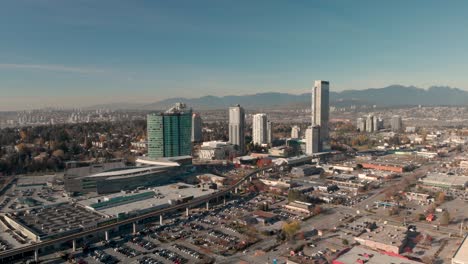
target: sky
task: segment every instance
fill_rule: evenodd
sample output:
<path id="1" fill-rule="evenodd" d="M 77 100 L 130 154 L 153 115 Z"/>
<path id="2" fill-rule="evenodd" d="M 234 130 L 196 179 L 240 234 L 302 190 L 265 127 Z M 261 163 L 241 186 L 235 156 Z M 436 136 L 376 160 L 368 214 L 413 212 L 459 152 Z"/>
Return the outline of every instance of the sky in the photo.
<path id="1" fill-rule="evenodd" d="M 434 85 L 440 85 L 468 89 L 468 1 L 398 0 L 387 1 L 363 0 L 254 0 L 20 0 L 1 0 L 0 17 L 0 111 L 49 107 L 79 107 L 116 102 L 135 103 L 148 103 L 174 97 L 197 97 L 207 95 L 240 95 L 266 92 L 307 93 L 316 79 L 329 80 L 332 91 L 385 87 L 393 84 L 412 85 L 424 88 Z"/>

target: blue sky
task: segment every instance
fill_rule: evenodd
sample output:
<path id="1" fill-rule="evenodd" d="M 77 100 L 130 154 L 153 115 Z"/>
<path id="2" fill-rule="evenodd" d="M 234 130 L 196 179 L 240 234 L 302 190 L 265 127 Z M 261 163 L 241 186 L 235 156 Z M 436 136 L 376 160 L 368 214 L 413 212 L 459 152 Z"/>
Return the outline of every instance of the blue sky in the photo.
<path id="1" fill-rule="evenodd" d="M 171 97 L 197 97 L 203 95 L 230 95 L 272 91 L 295 93 L 307 92 L 315 79 L 330 80 L 332 90 L 359 89 L 399 84 L 426 87 L 433 85 L 445 85 L 468 89 L 468 28 L 468 1 L 394 0 L 390 1 L 330 0 L 319 1 L 309 0 L 258 0 L 196 0 L 178 1 L 146 0 L 6 0 L 1 2 L 0 15 L 0 110 L 20 109 L 48 106 L 81 106 L 113 102 L 151 102 Z"/>

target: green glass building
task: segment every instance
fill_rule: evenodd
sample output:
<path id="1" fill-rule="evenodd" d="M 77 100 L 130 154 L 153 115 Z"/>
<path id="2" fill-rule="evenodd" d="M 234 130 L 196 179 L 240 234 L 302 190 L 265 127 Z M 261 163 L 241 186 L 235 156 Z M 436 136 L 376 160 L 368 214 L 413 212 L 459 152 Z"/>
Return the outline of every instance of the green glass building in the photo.
<path id="1" fill-rule="evenodd" d="M 191 137 L 192 119 L 192 110 L 185 109 L 185 104 L 179 103 L 175 106 L 163 113 L 155 113 L 147 115 L 147 127 L 148 149 L 148 156 L 151 158 L 171 157 L 180 156 L 191 155 L 192 149 Z"/>

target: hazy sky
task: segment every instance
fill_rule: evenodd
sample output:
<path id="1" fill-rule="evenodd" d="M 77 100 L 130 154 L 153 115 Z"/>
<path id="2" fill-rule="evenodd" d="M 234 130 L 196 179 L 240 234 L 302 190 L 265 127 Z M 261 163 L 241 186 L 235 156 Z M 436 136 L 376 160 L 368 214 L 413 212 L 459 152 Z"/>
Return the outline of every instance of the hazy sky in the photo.
<path id="1" fill-rule="evenodd" d="M 264 0 L 186 0 L 2 0 L 0 7 L 0 110 L 21 109 L 48 106 L 80 106 L 113 102 L 151 102 L 170 97 L 197 97 L 203 95 L 231 95 L 273 91 L 295 93 L 307 92 L 315 79 L 330 80 L 332 90 L 358 89 L 399 84 L 426 87 L 433 85 L 448 85 L 453 87 L 468 88 L 468 1 L 393 0 L 389 1 L 329 0 Z"/>

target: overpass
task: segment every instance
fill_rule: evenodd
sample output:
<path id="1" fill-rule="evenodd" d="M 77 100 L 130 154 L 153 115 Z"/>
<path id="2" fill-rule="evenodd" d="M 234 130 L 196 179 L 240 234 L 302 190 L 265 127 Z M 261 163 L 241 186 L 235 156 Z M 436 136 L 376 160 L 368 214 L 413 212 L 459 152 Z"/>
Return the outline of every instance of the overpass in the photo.
<path id="1" fill-rule="evenodd" d="M 224 196 L 235 190 L 236 194 L 238 189 L 245 181 L 251 180 L 254 175 L 264 170 L 271 168 L 271 166 L 267 167 L 255 170 L 247 174 L 234 184 L 225 189 L 205 197 L 198 198 L 187 202 L 147 213 L 112 223 L 106 225 L 85 230 L 69 235 L 36 243 L 19 248 L 7 250 L 0 253 L 0 260 L 4 261 L 6 258 L 15 256 L 29 252 L 34 252 L 34 257 L 37 263 L 38 259 L 39 249 L 54 245 L 71 241 L 73 242 L 73 249 L 75 249 L 76 239 L 77 239 L 98 233 L 105 232 L 106 240 L 108 239 L 108 231 L 123 225 L 133 224 L 134 233 L 136 230 L 136 224 L 137 222 L 151 217 L 160 216 L 162 221 L 162 215 L 175 211 L 197 206 L 206 202 L 208 208 L 210 201 L 216 198 Z"/>

